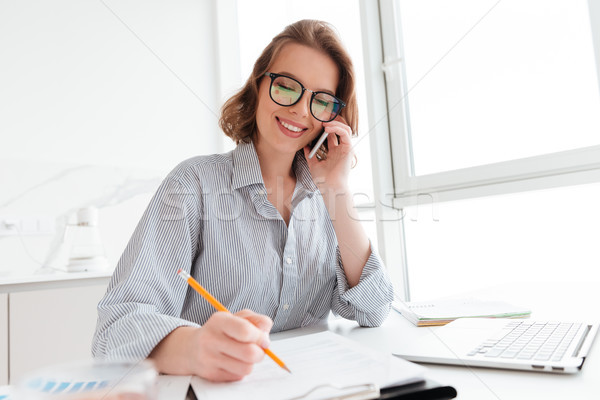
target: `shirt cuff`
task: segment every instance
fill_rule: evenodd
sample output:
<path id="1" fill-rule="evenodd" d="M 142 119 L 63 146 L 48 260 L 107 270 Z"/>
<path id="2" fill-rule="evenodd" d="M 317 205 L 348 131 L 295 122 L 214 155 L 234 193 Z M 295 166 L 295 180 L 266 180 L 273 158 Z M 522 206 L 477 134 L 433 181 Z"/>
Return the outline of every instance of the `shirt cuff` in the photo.
<path id="1" fill-rule="evenodd" d="M 339 278 L 343 279 L 343 286 L 344 290 L 340 297 L 342 301 L 354 308 L 354 316 L 357 322 L 363 326 L 378 326 L 383 322 L 389 313 L 393 299 L 393 286 L 388 276 L 382 261 L 379 256 L 374 250 L 371 243 L 371 253 L 363 268 L 360 278 L 359 283 L 353 287 L 349 288 L 344 274 Z"/>
<path id="2" fill-rule="evenodd" d="M 166 315 L 156 314 L 139 314 L 135 315 L 130 315 L 122 318 L 111 325 L 107 334 L 104 351 L 100 351 L 94 355 L 98 358 L 108 360 L 140 360 L 148 357 L 154 348 L 170 333 L 177 328 L 182 326 L 199 327 L 200 325 L 194 323 L 183 319 Z"/>

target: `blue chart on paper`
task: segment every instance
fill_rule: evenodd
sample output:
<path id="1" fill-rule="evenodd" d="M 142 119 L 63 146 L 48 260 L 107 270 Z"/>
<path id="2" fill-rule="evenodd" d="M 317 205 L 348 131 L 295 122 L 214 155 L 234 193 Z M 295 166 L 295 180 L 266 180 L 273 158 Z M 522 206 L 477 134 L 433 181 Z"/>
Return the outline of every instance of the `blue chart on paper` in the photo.
<path id="1" fill-rule="evenodd" d="M 70 393 L 85 392 L 93 390 L 97 390 L 105 388 L 109 385 L 109 381 L 105 380 L 95 381 L 65 381 L 47 380 L 40 378 L 36 378 L 25 383 L 27 388 L 33 391 L 56 394 L 61 393 Z"/>
<path id="2" fill-rule="evenodd" d="M 107 380 L 83 381 L 52 380 L 48 379 L 36 378 L 25 382 L 25 387 L 32 392 L 43 393 L 51 395 L 81 393 L 100 390 L 108 387 L 111 381 Z M 11 393 L 11 386 L 0 386 L 0 400 L 15 400 L 15 393 Z"/>

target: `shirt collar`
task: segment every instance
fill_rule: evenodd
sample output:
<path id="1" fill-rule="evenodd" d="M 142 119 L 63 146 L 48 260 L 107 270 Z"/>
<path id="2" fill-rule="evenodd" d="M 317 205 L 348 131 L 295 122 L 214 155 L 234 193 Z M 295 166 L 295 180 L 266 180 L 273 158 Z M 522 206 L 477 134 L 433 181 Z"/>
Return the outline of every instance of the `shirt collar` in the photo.
<path id="1" fill-rule="evenodd" d="M 296 153 L 295 158 L 293 164 L 293 168 L 295 172 L 297 179 L 308 192 L 316 192 L 318 189 L 313 181 L 307 161 L 305 157 L 303 148 Z"/>
<path id="2" fill-rule="evenodd" d="M 252 141 L 248 142 L 240 141 L 232 153 L 233 165 L 233 175 L 232 180 L 233 190 L 254 184 L 264 184 L 257 154 Z"/>
<path id="3" fill-rule="evenodd" d="M 232 153 L 233 167 L 232 188 L 235 190 L 245 186 L 256 184 L 264 184 L 256 151 L 253 142 L 248 142 L 240 141 Z M 309 192 L 315 192 L 318 190 L 312 179 L 309 168 L 302 149 L 296 153 L 292 167 L 296 175 L 298 182 Z"/>

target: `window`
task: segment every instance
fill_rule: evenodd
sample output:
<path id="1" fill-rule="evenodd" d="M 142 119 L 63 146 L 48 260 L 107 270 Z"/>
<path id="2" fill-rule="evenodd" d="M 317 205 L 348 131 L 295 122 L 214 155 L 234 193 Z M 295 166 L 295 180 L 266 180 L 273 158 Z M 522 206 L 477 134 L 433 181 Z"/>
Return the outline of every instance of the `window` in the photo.
<path id="1" fill-rule="evenodd" d="M 600 207 L 600 183 L 580 185 L 445 202 L 435 204 L 406 207 L 404 220 L 411 299 L 416 301 L 471 291 L 475 288 L 482 288 L 515 282 L 529 282 L 537 285 L 546 283 L 598 279 L 600 275 L 596 272 L 600 256 L 597 251 L 600 240 Z"/>
<path id="2" fill-rule="evenodd" d="M 600 111 L 598 51 L 600 44 L 600 10 L 590 1 L 552 0 L 453 1 L 381 0 L 378 5 L 363 4 L 363 25 L 369 33 L 366 49 L 373 59 L 366 69 L 373 98 L 384 88 L 388 127 L 375 127 L 373 145 L 392 152 L 387 164 L 391 171 L 378 177 L 376 197 L 382 205 L 378 216 L 388 266 L 396 271 L 406 298 L 429 298 L 493 284 L 490 278 L 501 275 L 514 280 L 565 279 L 574 269 L 566 267 L 567 254 L 577 263 L 585 253 L 579 272 L 590 275 L 590 262 L 599 262 L 591 250 L 600 238 L 591 227 L 598 221 L 594 208 L 600 198 Z M 386 208 L 397 211 L 397 230 L 389 229 L 391 219 L 381 217 Z M 382 66 L 384 78 L 375 73 Z M 377 46 L 384 54 L 377 58 Z M 425 284 L 427 276 L 433 284 Z"/>
<path id="3" fill-rule="evenodd" d="M 441 0 L 401 0 L 397 2 L 402 32 L 406 80 L 405 94 L 408 107 L 415 174 L 420 175 L 533 156 L 600 144 L 600 100 L 587 1 L 517 1 L 511 0 L 495 1 L 463 0 L 450 2 Z"/>

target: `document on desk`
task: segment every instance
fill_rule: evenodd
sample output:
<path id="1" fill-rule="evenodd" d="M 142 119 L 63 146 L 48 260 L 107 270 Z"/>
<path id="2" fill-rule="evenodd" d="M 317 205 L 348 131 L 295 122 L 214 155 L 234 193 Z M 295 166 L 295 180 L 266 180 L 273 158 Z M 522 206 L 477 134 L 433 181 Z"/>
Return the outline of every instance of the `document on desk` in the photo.
<path id="1" fill-rule="evenodd" d="M 213 383 L 197 377 L 192 378 L 191 385 L 198 399 L 293 399 L 297 398 L 316 399 L 330 398 L 343 388 L 374 384 L 381 388 L 406 384 L 422 381 L 426 368 L 401 359 L 388 353 L 381 353 L 342 336 L 327 331 L 272 342 L 270 347 L 286 364 L 292 372 L 291 374 L 283 370 L 268 357 L 256 365 L 252 373 L 240 381 L 229 383 Z"/>
<path id="2" fill-rule="evenodd" d="M 157 392 L 156 399 L 185 399 L 190 385 L 191 376 L 160 375 L 156 378 L 156 386 Z"/>

